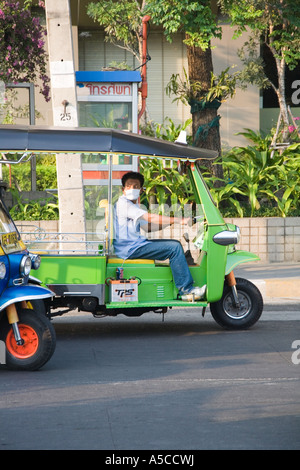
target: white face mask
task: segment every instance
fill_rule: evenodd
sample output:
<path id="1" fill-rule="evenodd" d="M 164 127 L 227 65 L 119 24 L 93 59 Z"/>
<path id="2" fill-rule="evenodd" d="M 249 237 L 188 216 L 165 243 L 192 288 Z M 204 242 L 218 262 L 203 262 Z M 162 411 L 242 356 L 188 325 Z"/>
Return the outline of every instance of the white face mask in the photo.
<path id="1" fill-rule="evenodd" d="M 125 190 L 125 197 L 130 200 L 133 201 L 138 199 L 140 195 L 140 189 L 136 189 L 130 188 L 132 189 Z"/>

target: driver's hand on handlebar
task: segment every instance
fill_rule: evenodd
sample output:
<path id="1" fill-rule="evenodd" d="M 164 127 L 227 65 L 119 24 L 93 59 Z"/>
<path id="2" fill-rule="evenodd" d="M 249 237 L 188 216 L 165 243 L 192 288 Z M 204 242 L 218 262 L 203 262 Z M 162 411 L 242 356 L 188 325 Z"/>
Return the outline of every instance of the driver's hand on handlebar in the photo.
<path id="1" fill-rule="evenodd" d="M 181 223 L 180 221 L 181 225 L 185 225 L 192 226 L 193 222 L 193 218 L 189 217 L 184 217 L 186 218 L 182 218 Z"/>

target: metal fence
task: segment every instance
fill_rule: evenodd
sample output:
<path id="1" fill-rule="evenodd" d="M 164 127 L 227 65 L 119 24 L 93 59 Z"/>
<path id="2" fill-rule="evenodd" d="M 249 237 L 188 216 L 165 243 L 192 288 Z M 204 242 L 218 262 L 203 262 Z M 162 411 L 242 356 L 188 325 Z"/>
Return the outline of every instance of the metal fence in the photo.
<path id="1" fill-rule="evenodd" d="M 22 224 L 22 228 L 20 232 L 21 237 L 27 248 L 31 251 L 46 254 L 82 254 L 91 255 L 106 254 L 107 238 L 107 232 L 87 232 L 83 233 L 71 232 L 67 233 L 53 232 L 46 232 L 43 228 L 29 224 L 30 229 L 26 229 L 26 225 Z"/>

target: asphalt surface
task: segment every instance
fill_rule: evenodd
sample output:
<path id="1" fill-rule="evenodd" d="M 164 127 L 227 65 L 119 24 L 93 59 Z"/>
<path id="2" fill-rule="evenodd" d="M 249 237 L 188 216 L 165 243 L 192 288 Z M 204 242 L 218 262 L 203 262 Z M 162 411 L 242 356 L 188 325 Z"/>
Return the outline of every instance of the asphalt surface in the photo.
<path id="1" fill-rule="evenodd" d="M 73 312 L 53 320 L 57 336 L 57 348 L 51 360 L 38 372 L 13 372 L 0 367 L 0 450 L 102 450 L 97 463 L 125 464 L 135 469 L 160 464 L 177 464 L 186 455 L 189 459 L 187 466 L 200 466 L 198 450 L 300 450 L 300 264 L 257 265 L 244 264 L 235 270 L 235 275 L 249 279 L 262 290 L 265 306 L 261 319 L 250 329 L 245 331 L 225 331 L 215 323 L 208 310 L 203 319 L 200 310 L 180 308 L 168 311 L 164 318 L 159 314 L 149 313 L 137 318 L 123 317 L 95 319 L 92 315 Z M 159 460 L 164 449 L 169 451 L 168 461 Z M 142 450 L 150 451 L 146 457 Z M 122 460 L 126 454 L 129 460 Z"/>
<path id="2" fill-rule="evenodd" d="M 268 304 L 259 322 L 247 331 L 229 331 L 221 329 L 207 312 L 204 319 L 197 310 L 175 309 L 165 315 L 164 323 L 160 314 L 147 313 L 138 318 L 128 318 L 121 315 L 115 318 L 94 319 L 91 315 L 71 314 L 53 320 L 57 335 L 57 348 L 51 360 L 38 372 L 14 372 L 0 369 L 0 450 L 102 450 L 97 463 L 105 463 L 107 458 L 121 458 L 125 450 L 127 456 L 143 459 L 143 468 L 151 465 L 141 450 L 148 450 L 153 457 L 165 450 L 171 451 L 173 455 L 193 455 L 194 461 L 192 466 L 196 466 L 197 450 L 300 449 L 300 314 L 297 304 L 286 306 Z M 130 467 L 141 468 L 132 461 L 125 461 Z"/>

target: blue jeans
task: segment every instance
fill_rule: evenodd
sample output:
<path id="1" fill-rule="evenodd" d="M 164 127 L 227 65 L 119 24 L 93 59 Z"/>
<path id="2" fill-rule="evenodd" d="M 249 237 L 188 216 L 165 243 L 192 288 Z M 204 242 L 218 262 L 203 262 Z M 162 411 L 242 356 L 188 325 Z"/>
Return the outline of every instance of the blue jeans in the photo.
<path id="1" fill-rule="evenodd" d="M 149 243 L 138 248 L 130 255 L 128 259 L 143 259 L 164 260 L 169 259 L 170 266 L 175 284 L 179 291 L 179 294 L 183 294 L 189 292 L 193 287 L 193 280 L 184 253 L 183 248 L 180 242 L 176 240 L 149 240 Z"/>

